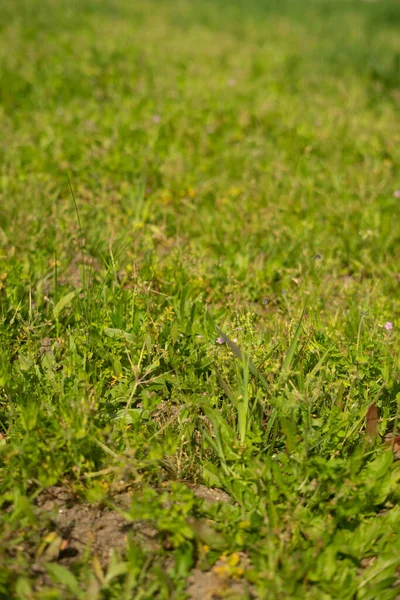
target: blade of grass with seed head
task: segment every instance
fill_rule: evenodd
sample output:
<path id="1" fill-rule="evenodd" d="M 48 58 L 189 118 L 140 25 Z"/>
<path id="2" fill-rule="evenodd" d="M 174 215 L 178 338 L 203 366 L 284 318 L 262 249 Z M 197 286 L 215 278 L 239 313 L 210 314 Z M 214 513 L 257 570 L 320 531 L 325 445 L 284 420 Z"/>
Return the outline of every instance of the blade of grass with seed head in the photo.
<path id="1" fill-rule="evenodd" d="M 268 383 L 267 381 L 260 371 L 249 358 L 246 359 L 241 349 L 217 326 L 214 326 L 218 334 L 225 342 L 234 354 L 242 363 L 247 360 L 249 369 L 252 373 L 262 384 L 268 390 Z"/>

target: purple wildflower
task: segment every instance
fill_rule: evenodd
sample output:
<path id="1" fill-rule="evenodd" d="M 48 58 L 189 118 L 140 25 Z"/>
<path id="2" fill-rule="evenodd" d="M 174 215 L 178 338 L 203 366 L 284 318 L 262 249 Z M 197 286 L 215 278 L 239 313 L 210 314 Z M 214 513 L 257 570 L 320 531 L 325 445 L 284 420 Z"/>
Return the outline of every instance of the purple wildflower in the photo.
<path id="1" fill-rule="evenodd" d="M 400 198 L 400 189 L 396 189 L 398 190 L 395 190 L 393 195 L 394 195 L 395 198 Z"/>
<path id="2" fill-rule="evenodd" d="M 393 329 L 393 325 L 392 322 L 386 322 L 384 326 L 386 330 L 391 330 Z"/>
<path id="3" fill-rule="evenodd" d="M 216 343 L 220 344 L 224 344 L 225 342 L 224 338 L 220 337 L 219 336 L 216 340 Z"/>

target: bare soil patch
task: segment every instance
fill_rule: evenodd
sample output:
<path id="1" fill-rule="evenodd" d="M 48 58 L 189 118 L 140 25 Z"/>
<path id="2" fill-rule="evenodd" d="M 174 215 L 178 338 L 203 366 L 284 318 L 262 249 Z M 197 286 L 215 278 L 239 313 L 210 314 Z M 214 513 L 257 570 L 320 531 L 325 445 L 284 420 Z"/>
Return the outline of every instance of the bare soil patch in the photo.
<path id="1" fill-rule="evenodd" d="M 118 494 L 113 498 L 114 509 L 102 504 L 81 503 L 67 488 L 60 486 L 53 486 L 41 493 L 36 500 L 38 513 L 49 518 L 50 527 L 45 530 L 41 547 L 28 551 L 33 559 L 33 570 L 37 586 L 45 586 L 51 583 L 44 564 L 53 561 L 65 566 L 84 560 L 88 555 L 96 556 L 102 568 L 107 566 L 113 551 L 122 554 L 127 545 L 128 534 L 132 535 L 134 540 L 151 553 L 161 549 L 161 543 L 157 536 L 157 531 L 146 522 L 129 522 L 121 512 L 130 509 L 132 498 L 130 491 Z M 224 555 L 217 562 L 212 569 L 205 571 L 195 567 L 188 580 L 186 590 L 189 600 L 243 600 L 254 598 L 251 588 L 241 575 L 248 566 L 248 558 L 243 554 L 237 554 L 234 570 Z M 190 485 L 196 496 L 210 503 L 231 501 L 230 497 L 221 490 L 209 488 L 203 485 Z"/>
<path id="2" fill-rule="evenodd" d="M 51 523 L 55 532 L 59 535 L 62 540 L 58 556 L 53 557 L 62 563 L 67 564 L 72 561 L 81 559 L 87 550 L 96 555 L 102 564 L 107 564 L 113 550 L 122 551 L 126 546 L 128 533 L 131 532 L 150 549 L 157 549 L 158 545 L 155 539 L 156 531 L 150 528 L 148 523 L 130 522 L 119 512 L 101 504 L 78 503 L 75 497 L 65 488 L 55 486 L 48 489 L 38 497 L 37 505 L 40 510 L 50 513 Z M 114 498 L 114 504 L 123 511 L 129 509 L 131 501 L 131 493 L 123 493 Z"/>
<path id="3" fill-rule="evenodd" d="M 189 600 L 217 600 L 221 599 L 228 600 L 247 600 L 255 597 L 248 583 L 237 575 L 232 576 L 226 557 L 221 557 L 210 571 L 202 571 L 197 568 L 193 570 L 188 580 L 186 591 L 189 596 Z M 249 561 L 245 554 L 237 554 L 238 566 L 237 572 L 247 567 Z"/>

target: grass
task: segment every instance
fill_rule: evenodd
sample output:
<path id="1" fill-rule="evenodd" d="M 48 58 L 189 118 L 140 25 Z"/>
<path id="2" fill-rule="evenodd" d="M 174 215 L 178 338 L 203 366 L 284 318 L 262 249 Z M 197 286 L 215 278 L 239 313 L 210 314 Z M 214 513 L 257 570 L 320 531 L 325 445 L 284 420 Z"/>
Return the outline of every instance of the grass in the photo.
<path id="1" fill-rule="evenodd" d="M 399 431 L 399 301 L 400 77 L 399 6 L 394 0 L 369 3 L 360 0 L 262 1 L 148 0 L 142 3 L 119 0 L 24 0 L 18 3 L 2 0 L 0 51 L 1 184 L 0 189 L 0 597 L 6 599 L 199 599 L 205 575 L 214 576 L 220 597 L 385 600 L 399 598 L 400 470 L 384 437 Z M 114 539 L 102 545 L 81 527 L 91 514 L 120 523 Z M 366 436 L 365 416 L 372 403 L 379 409 L 379 436 Z M 144 523 L 150 530 L 150 541 L 138 531 Z M 226 493 L 212 501 L 216 488 Z"/>

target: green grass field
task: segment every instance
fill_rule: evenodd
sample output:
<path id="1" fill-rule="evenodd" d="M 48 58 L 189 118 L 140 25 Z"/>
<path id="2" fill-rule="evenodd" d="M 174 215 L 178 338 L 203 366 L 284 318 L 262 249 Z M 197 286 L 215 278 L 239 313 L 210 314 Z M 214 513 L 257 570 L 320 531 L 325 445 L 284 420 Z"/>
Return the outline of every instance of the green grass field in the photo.
<path id="1" fill-rule="evenodd" d="M 400 4 L 395 0 L 145 0 L 0 0 L 0 156 L 0 598 L 23 600 L 233 599 L 388 600 L 400 598 L 400 510 L 399 425 L 400 229 Z"/>

